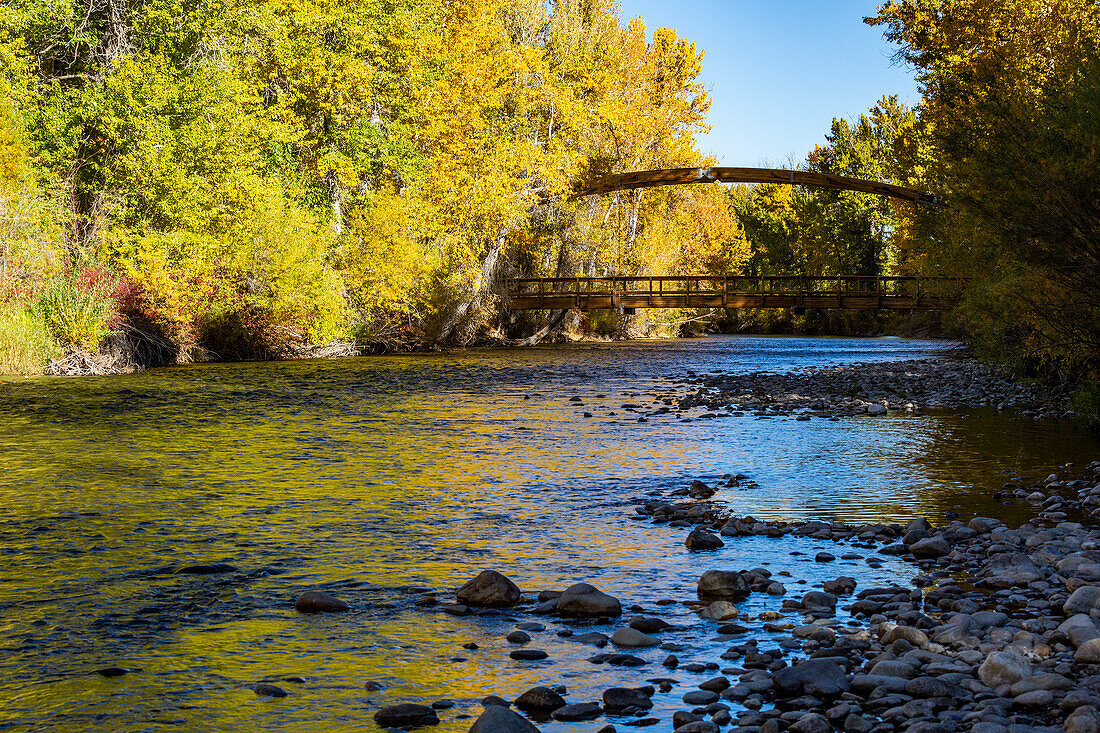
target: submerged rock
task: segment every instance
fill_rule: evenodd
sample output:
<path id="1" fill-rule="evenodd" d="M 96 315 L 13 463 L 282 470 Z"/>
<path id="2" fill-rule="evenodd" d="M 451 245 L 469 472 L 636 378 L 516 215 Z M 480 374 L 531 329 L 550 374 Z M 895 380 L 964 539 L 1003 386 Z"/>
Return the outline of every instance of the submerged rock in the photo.
<path id="1" fill-rule="evenodd" d="M 605 634 L 598 632 L 590 632 L 588 633 L 567 637 L 571 641 L 579 643 L 590 644 L 599 647 L 605 647 L 609 641 L 609 637 Z"/>
<path id="2" fill-rule="evenodd" d="M 343 601 L 321 591 L 310 590 L 299 595 L 295 602 L 295 608 L 298 612 L 307 614 L 344 612 L 349 610 L 348 604 Z"/>
<path id="3" fill-rule="evenodd" d="M 217 574 L 233 572 L 237 572 L 239 569 L 234 566 L 226 564 L 217 563 L 215 564 L 199 564 L 182 567 L 175 570 L 175 574 L 193 574 L 197 575 L 210 574 Z"/>
<path id="4" fill-rule="evenodd" d="M 108 678 L 120 677 L 131 672 L 131 670 L 123 667 L 112 666 L 96 670 L 95 673 Z"/>

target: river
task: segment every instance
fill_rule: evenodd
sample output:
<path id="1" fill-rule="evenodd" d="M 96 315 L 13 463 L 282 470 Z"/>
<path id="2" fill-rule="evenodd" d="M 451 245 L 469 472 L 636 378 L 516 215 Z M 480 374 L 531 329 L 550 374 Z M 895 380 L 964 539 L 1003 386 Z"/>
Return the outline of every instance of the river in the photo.
<path id="1" fill-rule="evenodd" d="M 685 392 L 688 372 L 780 370 L 863 361 L 908 359 L 954 348 L 945 342 L 891 339 L 727 337 L 295 362 L 193 365 L 112 378 L 0 381 L 0 730 L 115 731 L 181 730 L 379 730 L 370 717 L 383 703 L 454 699 L 437 731 L 466 731 L 487 693 L 512 698 L 535 684 L 565 684 L 570 701 L 598 700 L 602 688 L 670 674 L 658 663 L 668 652 L 655 649 L 638 653 L 653 664 L 633 671 L 585 662 L 594 649 L 558 637 L 556 618 L 529 645 L 549 652 L 546 662 L 512 662 L 504 636 L 520 617 L 495 614 L 458 619 L 414 604 L 428 590 L 448 591 L 485 569 L 499 569 L 531 593 L 583 580 L 652 612 L 658 599 L 691 599 L 701 570 L 763 567 L 792 573 L 784 582 L 799 593 L 839 574 L 854 575 L 862 586 L 910 580 L 914 569 L 890 557 L 877 569 L 858 559 L 814 564 L 813 554 L 836 544 L 798 539 L 738 538 L 714 554 L 688 555 L 681 530 L 629 520 L 639 500 L 728 474 L 746 474 L 756 485 L 722 489 L 715 498 L 758 518 L 819 518 L 858 522 L 990 513 L 1012 521 L 1020 509 L 1000 505 L 992 495 L 1008 477 L 1044 475 L 1057 464 L 1100 457 L 1098 442 L 1065 421 L 1040 422 L 984 410 L 805 421 L 734 416 L 709 419 L 652 414 L 656 399 Z M 665 636 L 689 646 L 680 659 L 714 659 L 727 644 L 699 640 L 703 622 L 678 604 L 662 608 L 677 628 Z M 349 614 L 304 617 L 291 608 L 297 592 L 321 587 L 353 605 Z M 158 575 L 157 568 L 224 562 L 239 570 L 215 575 Z M 656 731 L 671 731 L 670 712 L 686 707 L 675 693 L 655 696 Z M 290 693 L 286 699 L 259 698 L 246 685 L 293 675 L 305 682 L 276 682 Z M 750 615 L 778 607 L 781 599 L 754 594 L 741 608 Z M 543 731 L 592 731 L 609 721 L 543 725 Z M 94 672 L 110 665 L 134 670 L 110 680 Z M 716 674 L 673 673 L 686 685 Z"/>

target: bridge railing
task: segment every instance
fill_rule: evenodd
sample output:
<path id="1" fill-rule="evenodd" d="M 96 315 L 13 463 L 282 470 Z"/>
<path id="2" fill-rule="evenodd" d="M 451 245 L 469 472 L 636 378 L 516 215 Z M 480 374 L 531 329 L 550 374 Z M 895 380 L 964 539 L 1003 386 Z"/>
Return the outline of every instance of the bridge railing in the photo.
<path id="1" fill-rule="evenodd" d="M 638 276 L 519 278 L 509 280 L 509 292 L 516 296 L 569 295 L 604 295 L 647 294 L 668 296 L 706 294 L 800 296 L 812 295 L 831 296 L 858 295 L 913 298 L 957 296 L 967 281 L 963 278 L 907 276 L 775 276 L 762 277 L 740 276 Z"/>

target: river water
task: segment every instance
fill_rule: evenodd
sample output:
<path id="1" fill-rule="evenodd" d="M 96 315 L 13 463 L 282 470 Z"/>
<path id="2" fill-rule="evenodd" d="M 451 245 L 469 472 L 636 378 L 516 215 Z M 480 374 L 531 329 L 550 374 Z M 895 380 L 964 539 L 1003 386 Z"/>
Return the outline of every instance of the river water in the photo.
<path id="1" fill-rule="evenodd" d="M 685 392 L 688 372 L 778 370 L 866 361 L 904 359 L 951 350 L 951 343 L 915 340 L 734 337 L 259 364 L 192 365 L 115 378 L 0 382 L 0 730 L 117 731 L 180 730 L 379 730 L 370 716 L 384 703 L 451 699 L 438 731 L 466 731 L 487 693 L 512 698 L 535 684 L 564 684 L 571 702 L 598 700 L 601 690 L 670 674 L 659 663 L 667 651 L 637 651 L 651 665 L 628 670 L 585 662 L 596 650 L 559 637 L 556 618 L 528 646 L 548 651 L 545 662 L 512 662 L 503 636 L 527 616 L 492 614 L 458 619 L 413 604 L 429 590 L 447 592 L 484 569 L 501 570 L 530 594 L 583 580 L 653 612 L 659 599 L 691 600 L 701 570 L 769 567 L 798 595 L 825 579 L 852 574 L 862 586 L 910 581 L 914 569 L 889 557 L 876 569 L 857 558 L 819 565 L 812 555 L 836 544 L 796 539 L 736 538 L 715 554 L 688 555 L 681 530 L 628 519 L 641 499 L 727 474 L 748 474 L 757 485 L 722 489 L 715 498 L 759 518 L 819 518 L 858 522 L 981 513 L 1016 519 L 1020 509 L 995 503 L 991 494 L 1010 476 L 1043 476 L 1057 464 L 1100 457 L 1100 444 L 1068 423 L 1035 421 L 986 411 L 823 420 L 757 419 L 749 415 L 683 422 L 693 415 L 652 414 L 660 398 Z M 682 661 L 713 661 L 729 643 L 705 639 L 712 630 L 680 604 L 659 609 L 677 628 L 664 637 L 687 646 Z M 322 587 L 351 603 L 352 613 L 309 617 L 292 610 L 297 592 Z M 655 697 L 656 731 L 671 731 L 671 711 L 686 708 L 677 691 Z M 305 682 L 277 682 L 291 694 L 283 699 L 257 697 L 247 685 L 294 675 Z M 214 575 L 171 575 L 157 569 L 223 562 L 238 570 Z M 740 607 L 750 616 L 778 607 L 781 599 L 755 594 Z M 545 725 L 544 731 L 592 731 L 614 720 Z M 671 673 L 687 688 L 717 673 Z M 112 679 L 94 673 L 111 665 L 134 670 Z"/>

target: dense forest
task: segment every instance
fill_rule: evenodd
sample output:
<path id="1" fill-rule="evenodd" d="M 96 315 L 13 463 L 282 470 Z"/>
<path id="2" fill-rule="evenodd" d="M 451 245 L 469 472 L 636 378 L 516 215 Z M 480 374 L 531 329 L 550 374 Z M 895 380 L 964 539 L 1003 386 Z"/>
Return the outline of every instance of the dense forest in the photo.
<path id="1" fill-rule="evenodd" d="M 573 199 L 573 184 L 615 171 L 719 164 L 701 155 L 695 136 L 707 128 L 708 96 L 699 79 L 705 52 L 673 31 L 622 18 L 614 0 L 2 0 L 0 18 L 0 373 L 35 373 L 67 356 L 135 365 L 308 354 L 311 346 L 340 341 L 378 350 L 514 340 L 564 329 L 575 333 L 623 330 L 617 314 L 507 314 L 500 287 L 506 277 L 626 274 L 963 274 L 973 277 L 964 304 L 942 324 L 987 354 L 1067 384 L 1087 385 L 1100 375 L 1100 199 L 1095 174 L 1100 153 L 1100 8 L 1090 0 L 900 0 L 883 4 L 872 19 L 917 74 L 924 99 L 914 110 L 889 95 L 857 119 L 836 119 L 801 167 L 933 190 L 949 204 L 936 210 L 852 192 L 769 186 L 655 188 Z M 839 312 L 800 315 L 802 327 L 848 331 L 876 327 Z M 697 314 L 649 312 L 640 328 L 679 323 Z"/>

